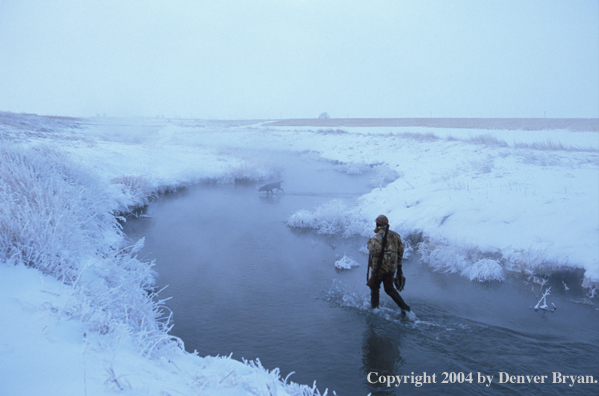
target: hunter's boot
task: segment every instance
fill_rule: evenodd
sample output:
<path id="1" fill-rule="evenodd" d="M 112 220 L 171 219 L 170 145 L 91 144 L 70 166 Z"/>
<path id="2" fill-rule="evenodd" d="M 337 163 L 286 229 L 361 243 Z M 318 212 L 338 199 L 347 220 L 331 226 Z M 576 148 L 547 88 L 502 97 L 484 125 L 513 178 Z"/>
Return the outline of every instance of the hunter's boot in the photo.
<path id="1" fill-rule="evenodd" d="M 371 290 L 371 308 L 374 309 L 378 308 L 379 304 L 380 290 L 381 289 L 372 287 Z"/>

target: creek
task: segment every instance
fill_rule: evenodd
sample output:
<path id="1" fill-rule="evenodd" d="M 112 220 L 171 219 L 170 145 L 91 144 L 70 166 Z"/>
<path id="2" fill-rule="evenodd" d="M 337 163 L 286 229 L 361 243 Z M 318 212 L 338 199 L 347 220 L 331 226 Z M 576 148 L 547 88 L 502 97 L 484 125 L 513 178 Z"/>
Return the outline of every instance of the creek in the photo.
<path id="1" fill-rule="evenodd" d="M 148 205 L 145 217 L 128 220 L 123 229 L 131 239 L 147 238 L 140 257 L 155 260 L 159 288 L 169 285 L 160 297 L 172 296 L 167 305 L 175 313 L 172 334 L 184 340 L 187 351 L 197 350 L 200 355 L 231 355 L 236 359 L 258 359 L 269 370 L 279 367 L 282 377 L 295 372 L 288 380 L 310 385 L 316 380 L 317 388 L 341 395 L 445 394 L 596 395 L 599 391 L 598 384 L 553 384 L 553 373 L 599 377 L 599 311 L 593 306 L 573 303 L 584 298 L 583 291 L 573 286 L 569 292 L 557 290 L 562 280 L 571 285 L 579 279 L 566 273 L 550 279 L 556 286 L 547 300 L 559 308 L 554 312 L 532 310 L 540 296 L 540 285 L 511 280 L 500 283 L 476 283 L 459 276 L 436 273 L 418 262 L 417 254 L 403 260 L 407 285 L 402 295 L 419 319 L 414 323 L 401 320 L 395 303 L 381 290 L 381 309 L 370 310 L 369 291 L 365 285 L 367 255 L 361 250 L 368 238 L 359 236 L 347 238 L 321 235 L 314 231 L 287 227 L 287 220 L 296 210 L 313 209 L 336 198 L 350 205 L 373 187 L 370 173 L 351 175 L 339 171 L 340 167 L 308 155 L 270 153 L 281 165 L 284 191 L 267 196 L 253 184 L 206 184 L 165 196 Z M 499 383 L 501 372 L 516 376 L 548 376 L 544 384 Z M 377 382 L 386 376 L 408 375 L 407 383 L 390 387 Z M 346 254 L 361 265 L 348 270 L 336 269 L 334 263 Z M 425 373 L 437 382 L 418 385 L 416 377 Z M 479 383 L 479 376 L 494 376 L 492 384 Z"/>

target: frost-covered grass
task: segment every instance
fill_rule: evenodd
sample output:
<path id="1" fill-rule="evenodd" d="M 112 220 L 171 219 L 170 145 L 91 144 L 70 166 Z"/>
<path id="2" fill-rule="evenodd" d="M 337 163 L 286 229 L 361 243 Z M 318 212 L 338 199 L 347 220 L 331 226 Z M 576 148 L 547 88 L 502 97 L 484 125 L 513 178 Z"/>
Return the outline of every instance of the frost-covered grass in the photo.
<path id="1" fill-rule="evenodd" d="M 335 234 L 339 234 L 347 237 L 356 234 L 363 234 L 365 227 L 363 219 L 358 210 L 350 207 L 340 199 L 334 199 L 320 206 L 313 211 L 305 210 L 298 211 L 291 215 L 287 222 L 288 226 L 296 228 L 309 228 L 317 230 L 318 233 L 331 235 Z"/>
<path id="2" fill-rule="evenodd" d="M 52 149 L 41 147 L 24 149 L 14 145 L 0 147 L 0 228 L 0 260 L 10 265 L 28 266 L 39 270 L 44 274 L 54 277 L 72 288 L 72 299 L 62 308 L 67 316 L 81 320 L 89 331 L 104 334 L 114 333 L 118 337 L 132 337 L 144 355 L 151 356 L 169 343 L 170 314 L 163 312 L 162 302 L 156 299 L 153 288 L 155 274 L 150 263 L 142 262 L 134 256 L 143 246 L 143 240 L 129 247 L 115 216 L 115 210 L 120 206 L 110 195 L 110 186 L 105 185 L 68 159 L 65 154 Z"/>
<path id="3" fill-rule="evenodd" d="M 0 327 L 0 339 L 9 340 L 0 364 L 6 379 L 0 385 L 0 394 L 18 394 L 26 383 L 28 394 L 100 394 L 121 391 L 130 394 L 260 394 L 319 395 L 317 388 L 288 383 L 275 369 L 266 370 L 257 362 L 240 362 L 227 358 L 198 357 L 181 350 L 181 341 L 169 336 L 170 314 L 163 300 L 165 292 L 156 294 L 152 264 L 135 257 L 143 242 L 127 241 L 116 219 L 131 209 L 148 203 L 156 193 L 208 180 L 221 183 L 276 179 L 284 168 L 268 156 L 268 150 L 308 151 L 339 164 L 339 169 L 351 174 L 371 172 L 373 190 L 353 203 L 336 200 L 291 214 L 287 224 L 329 234 L 370 236 L 375 216 L 386 213 L 393 229 L 399 231 L 412 249 L 418 247 L 424 261 L 437 271 L 460 274 L 474 281 L 502 281 L 509 272 L 545 275 L 556 269 L 583 268 L 586 287 L 599 283 L 599 137 L 594 120 L 577 123 L 580 132 L 559 129 L 527 131 L 521 120 L 502 129 L 484 128 L 484 122 L 451 127 L 343 126 L 329 130 L 316 127 L 276 127 L 245 123 L 205 122 L 190 120 L 78 120 L 0 113 L 0 309 L 12 325 Z"/>
<path id="4" fill-rule="evenodd" d="M 270 371 L 262 367 L 259 361 L 238 362 L 228 358 L 202 358 L 183 352 L 183 341 L 170 335 L 172 314 L 165 305 L 162 295 L 154 287 L 156 274 L 151 263 L 136 258 L 145 241 L 130 242 L 122 232 L 117 219 L 124 220 L 120 215 L 137 206 L 146 205 L 156 192 L 170 185 L 149 181 L 152 175 L 132 152 L 131 159 L 134 163 L 109 164 L 115 172 L 106 171 L 101 160 L 94 164 L 93 157 L 73 156 L 60 140 L 52 145 L 51 131 L 35 129 L 28 139 L 13 139 L 13 124 L 8 130 L 0 130 L 0 250 L 1 276 L 0 307 L 7 324 L 0 332 L 3 345 L 9 345 L 0 361 L 3 378 L 0 393 L 4 395 L 29 394 L 101 394 L 124 390 L 133 394 L 171 394 L 246 394 L 321 395 L 316 386 L 299 385 L 283 379 L 277 369 Z M 256 161 L 255 166 L 247 159 L 228 160 L 220 178 L 221 182 L 265 178 L 271 175 L 268 161 Z M 67 147 L 73 150 L 88 151 L 90 139 L 86 138 Z M 25 116 L 24 128 L 36 119 L 32 116 Z M 204 179 L 211 174 L 205 170 L 199 176 Z M 181 180 L 172 180 L 171 185 L 181 184 Z M 10 115 L 11 124 L 16 116 Z"/>
<path id="5" fill-rule="evenodd" d="M 114 205 L 110 198 L 107 186 L 100 183 L 69 160 L 65 153 L 46 147 L 24 149 L 16 145 L 3 145 L 0 149 L 0 222 L 2 230 L 0 237 L 0 258 L 16 264 L 30 265 L 69 281 L 74 280 L 79 272 L 82 258 L 97 254 L 104 256 L 110 254 L 110 244 L 104 244 L 105 238 L 111 238 L 115 241 L 120 238 L 118 225 L 111 212 Z"/>
<path id="6" fill-rule="evenodd" d="M 487 257 L 483 254 L 475 247 L 466 248 L 462 246 L 455 246 L 450 243 L 430 243 L 430 241 L 424 241 L 419 244 L 419 251 L 422 256 L 422 260 L 438 271 L 448 273 L 458 273 L 472 281 L 501 281 L 505 279 L 504 266 L 501 262 L 493 258 Z"/>
<path id="7" fill-rule="evenodd" d="M 344 256 L 335 262 L 335 268 L 340 269 L 346 270 L 350 269 L 354 267 L 360 266 L 361 265 L 352 258 L 344 254 Z"/>

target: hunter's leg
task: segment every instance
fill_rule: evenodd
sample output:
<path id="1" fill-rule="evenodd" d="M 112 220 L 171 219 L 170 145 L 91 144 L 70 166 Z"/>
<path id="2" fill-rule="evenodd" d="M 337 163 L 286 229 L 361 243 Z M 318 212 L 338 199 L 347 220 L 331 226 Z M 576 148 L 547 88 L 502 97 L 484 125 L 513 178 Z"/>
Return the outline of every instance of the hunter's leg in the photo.
<path id="1" fill-rule="evenodd" d="M 380 296 L 380 286 L 381 282 L 380 278 L 376 277 L 373 285 L 371 287 L 370 285 L 371 293 L 371 308 L 373 309 L 378 308 L 379 304 Z"/>
<path id="2" fill-rule="evenodd" d="M 393 274 L 389 274 L 384 277 L 383 282 L 385 292 L 392 298 L 402 311 L 410 311 L 410 307 L 406 304 L 398 292 L 393 285 Z"/>

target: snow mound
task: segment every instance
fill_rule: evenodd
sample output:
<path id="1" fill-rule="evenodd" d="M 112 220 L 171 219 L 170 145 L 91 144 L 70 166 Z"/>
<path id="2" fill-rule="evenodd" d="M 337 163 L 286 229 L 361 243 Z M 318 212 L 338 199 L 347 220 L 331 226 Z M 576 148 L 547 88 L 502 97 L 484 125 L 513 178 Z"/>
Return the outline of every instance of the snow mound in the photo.
<path id="1" fill-rule="evenodd" d="M 335 268 L 340 269 L 348 270 L 354 267 L 361 266 L 358 262 L 344 254 L 344 256 L 340 259 L 335 262 Z"/>

